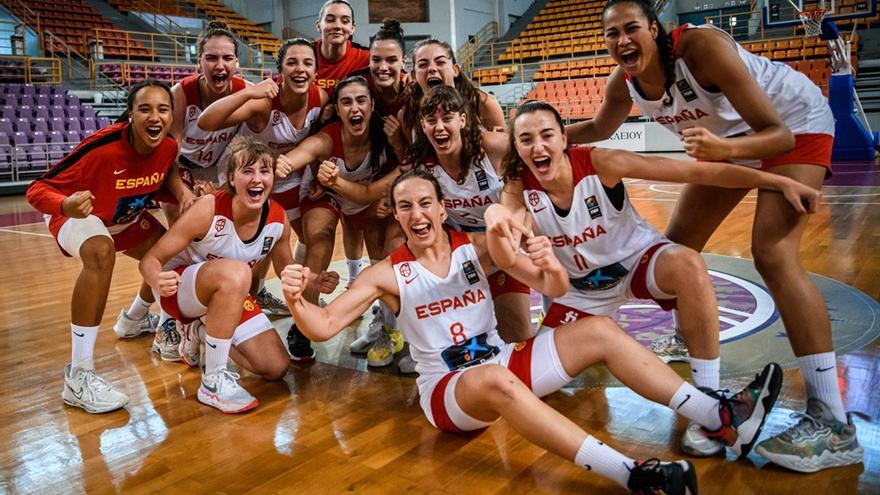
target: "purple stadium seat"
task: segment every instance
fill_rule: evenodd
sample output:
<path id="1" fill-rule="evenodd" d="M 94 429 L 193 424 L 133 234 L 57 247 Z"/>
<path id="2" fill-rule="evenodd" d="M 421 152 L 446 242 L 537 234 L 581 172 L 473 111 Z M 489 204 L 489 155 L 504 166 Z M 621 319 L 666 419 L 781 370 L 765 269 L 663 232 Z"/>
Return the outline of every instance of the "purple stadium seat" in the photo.
<path id="1" fill-rule="evenodd" d="M 88 117 L 84 117 L 80 119 L 81 125 L 83 130 L 89 130 L 93 131 L 97 130 L 97 126 L 94 118 Z"/>
<path id="2" fill-rule="evenodd" d="M 28 155 L 27 151 L 29 147 L 29 141 L 27 137 L 24 133 L 16 132 L 12 134 L 12 141 L 14 146 L 13 155 L 14 160 L 18 163 L 19 170 L 28 170 Z"/>
<path id="3" fill-rule="evenodd" d="M 17 97 L 21 95 L 22 93 L 22 86 L 19 84 L 12 84 L 7 86 L 7 92 L 5 92 L 9 95 L 13 95 Z"/>
<path id="4" fill-rule="evenodd" d="M 19 105 L 19 101 L 18 96 L 10 94 L 8 94 L 4 96 L 3 101 L 3 105 L 9 106 L 13 106 L 14 107 Z"/>
<path id="5" fill-rule="evenodd" d="M 66 104 L 66 95 L 64 94 L 53 94 L 50 100 L 50 104 L 53 105 L 58 105 L 62 106 Z"/>
<path id="6" fill-rule="evenodd" d="M 81 131 L 80 135 L 82 140 L 84 140 L 90 135 L 96 132 L 97 131 L 89 129 L 85 129 Z"/>
<path id="7" fill-rule="evenodd" d="M 14 128 L 11 119 L 7 118 L 0 118 L 0 133 L 9 136 L 14 132 Z"/>
<path id="8" fill-rule="evenodd" d="M 67 130 L 66 127 L 64 118 L 51 117 L 48 122 L 50 131 L 58 131 L 63 133 Z"/>
<path id="9" fill-rule="evenodd" d="M 22 95 L 19 99 L 19 104 L 23 106 L 28 106 L 32 107 L 36 105 L 35 100 L 33 95 Z"/>
<path id="10" fill-rule="evenodd" d="M 63 86 L 61 85 L 56 85 L 52 84 L 54 85 L 49 85 L 50 89 L 50 94 L 55 95 L 63 95 L 65 94 L 65 90 Z"/>
<path id="11" fill-rule="evenodd" d="M 49 161 L 54 164 L 61 159 L 65 155 L 67 148 L 60 133 L 53 130 L 54 136 L 50 132 L 47 147 L 49 157 Z"/>
<path id="12" fill-rule="evenodd" d="M 36 94 L 41 95 L 47 95 L 51 94 L 51 87 L 48 85 L 37 85 L 36 88 Z"/>
<path id="13" fill-rule="evenodd" d="M 61 144 L 65 142 L 63 133 L 58 131 L 50 131 L 46 133 L 46 137 L 47 143 Z"/>
<path id="14" fill-rule="evenodd" d="M 37 92 L 36 87 L 32 84 L 25 84 L 21 85 L 23 95 L 33 95 L 37 94 Z"/>
<path id="15" fill-rule="evenodd" d="M 108 126 L 111 124 L 111 120 L 107 117 L 103 116 L 100 116 L 96 118 L 96 123 L 99 129 L 103 129 L 103 128 Z"/>
<path id="16" fill-rule="evenodd" d="M 4 105 L 0 110 L 0 117 L 8 119 L 15 119 L 16 117 L 15 107 L 6 105 Z"/>
<path id="17" fill-rule="evenodd" d="M 88 117 L 93 118 L 93 119 L 97 117 L 97 115 L 95 111 L 92 107 L 87 106 L 83 106 L 81 107 L 80 108 L 80 117 Z"/>
<path id="18" fill-rule="evenodd" d="M 35 132 L 41 132 L 48 135 L 49 131 L 48 124 L 46 119 L 38 118 L 32 121 L 32 127 Z"/>
<path id="19" fill-rule="evenodd" d="M 35 101 L 37 105 L 48 106 L 50 103 L 50 96 L 46 94 L 39 94 L 35 96 Z"/>
<path id="20" fill-rule="evenodd" d="M 30 133 L 31 131 L 31 125 L 32 119 L 22 118 L 18 118 L 13 121 L 14 125 L 15 132 Z"/>
<path id="21" fill-rule="evenodd" d="M 76 131 L 78 132 L 82 130 L 82 127 L 79 118 L 66 118 L 65 121 L 66 130 L 71 131 Z"/>
<path id="22" fill-rule="evenodd" d="M 24 118 L 29 119 L 33 118 L 33 107 L 29 105 L 21 105 L 17 107 L 18 118 Z"/>
<path id="23" fill-rule="evenodd" d="M 66 95 L 65 96 L 65 103 L 68 105 L 74 105 L 78 106 L 80 105 L 80 101 L 78 97 L 74 95 L 68 94 Z"/>
<path id="24" fill-rule="evenodd" d="M 47 120 L 50 116 L 50 114 L 47 106 L 39 105 L 34 108 L 34 117 L 38 119 L 42 119 Z"/>
<path id="25" fill-rule="evenodd" d="M 31 147 L 29 155 L 30 157 L 31 170 L 46 170 L 50 165 L 48 160 L 47 153 L 46 139 L 44 134 L 41 132 L 34 132 L 32 136 Z"/>
<path id="26" fill-rule="evenodd" d="M 66 116 L 64 111 L 64 107 L 61 105 L 54 105 L 49 108 L 50 117 L 52 117 L 65 118 Z"/>
<path id="27" fill-rule="evenodd" d="M 78 106 L 74 105 L 70 105 L 65 108 L 65 113 L 68 118 L 73 117 L 79 118 L 80 116 L 80 112 L 81 108 Z"/>
<path id="28" fill-rule="evenodd" d="M 10 141 L 8 135 L 4 134 L 0 134 L 0 173 L 6 173 L 10 171 L 12 167 L 11 162 L 11 148 Z"/>
<path id="29" fill-rule="evenodd" d="M 66 131 L 63 133 L 66 142 L 74 145 L 80 143 L 81 139 L 79 131 Z"/>

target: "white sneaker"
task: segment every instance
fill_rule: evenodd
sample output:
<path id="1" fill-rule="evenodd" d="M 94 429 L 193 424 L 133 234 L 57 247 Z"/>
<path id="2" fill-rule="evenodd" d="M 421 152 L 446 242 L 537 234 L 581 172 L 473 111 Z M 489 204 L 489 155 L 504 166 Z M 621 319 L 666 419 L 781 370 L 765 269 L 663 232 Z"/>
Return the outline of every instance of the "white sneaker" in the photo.
<path id="1" fill-rule="evenodd" d="M 201 348 L 205 339 L 205 327 L 201 320 L 198 319 L 190 323 L 183 325 L 180 333 L 181 337 L 178 349 L 179 355 L 183 362 L 192 367 L 199 366 L 201 355 Z"/>
<path id="2" fill-rule="evenodd" d="M 254 298 L 255 302 L 257 303 L 264 314 L 271 316 L 290 316 L 291 314 L 289 309 L 286 303 L 272 294 L 265 286 Z"/>
<path id="3" fill-rule="evenodd" d="M 129 401 L 128 396 L 120 392 L 94 372 L 93 360 L 89 358 L 78 363 L 76 368 L 72 368 L 71 363 L 65 367 L 64 378 L 64 388 L 62 394 L 63 401 L 69 405 L 79 407 L 90 413 L 103 413 L 113 411 L 124 407 Z"/>
<path id="4" fill-rule="evenodd" d="M 353 341 L 349 346 L 350 352 L 359 354 L 367 352 L 374 342 L 378 340 L 384 329 L 385 323 L 383 314 L 376 305 L 373 308 L 373 317 L 369 325 L 366 333 Z"/>
<path id="5" fill-rule="evenodd" d="M 401 358 L 398 362 L 398 366 L 400 373 L 409 374 L 416 373 L 416 363 L 410 355 L 406 355 Z"/>
<path id="6" fill-rule="evenodd" d="M 125 309 L 122 309 L 113 328 L 114 331 L 119 338 L 131 338 L 136 337 L 144 333 L 155 333 L 158 325 L 160 316 L 149 312 L 142 320 L 134 320 L 129 318 Z"/>
<path id="7" fill-rule="evenodd" d="M 200 387 L 197 396 L 199 401 L 216 408 L 227 414 L 244 412 L 259 406 L 259 401 L 238 384 L 239 375 L 223 366 L 211 372 L 203 374 Z"/>
<path id="8" fill-rule="evenodd" d="M 158 353 L 163 361 L 181 361 L 181 357 L 179 352 L 179 348 L 181 341 L 181 337 L 178 329 L 180 324 L 173 318 L 168 318 L 159 328 L 151 348 L 152 352 Z"/>
<path id="9" fill-rule="evenodd" d="M 656 341 L 651 344 L 650 349 L 653 352 L 665 363 L 674 362 L 688 362 L 688 351 L 687 344 L 676 334 L 672 334 Z"/>
<path id="10" fill-rule="evenodd" d="M 710 457 L 719 455 L 725 453 L 725 445 L 720 441 L 709 438 L 704 434 L 701 426 L 694 422 L 690 422 L 683 435 L 681 441 L 683 451 L 689 455 L 697 457 Z"/>

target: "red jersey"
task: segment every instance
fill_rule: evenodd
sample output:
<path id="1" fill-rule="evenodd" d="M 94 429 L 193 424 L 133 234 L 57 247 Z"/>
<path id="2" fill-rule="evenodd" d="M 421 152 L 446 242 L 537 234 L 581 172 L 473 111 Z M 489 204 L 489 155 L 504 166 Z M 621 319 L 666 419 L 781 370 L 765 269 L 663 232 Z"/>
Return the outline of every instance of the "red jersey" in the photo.
<path id="1" fill-rule="evenodd" d="M 27 201 L 36 209 L 50 216 L 49 229 L 55 235 L 68 218 L 62 214 L 61 204 L 69 195 L 82 190 L 89 190 L 95 198 L 92 202 L 94 216 L 100 218 L 112 234 L 120 231 L 139 218 L 152 197 L 161 187 L 177 155 L 178 147 L 174 139 L 167 136 L 152 155 L 144 156 L 137 153 L 128 142 L 129 123 L 125 122 L 111 125 L 98 131 L 85 139 L 78 146 L 40 177 L 32 182 L 27 191 Z"/>
<path id="2" fill-rule="evenodd" d="M 318 55 L 318 65 L 316 79 L 316 84 L 323 89 L 330 95 L 332 95 L 338 82 L 346 78 L 352 73 L 363 69 L 369 66 L 370 57 L 369 50 L 357 45 L 353 44 L 351 40 L 346 41 L 346 46 L 345 55 L 340 59 L 336 61 L 327 60 L 321 53 L 321 39 L 314 42 Z"/>

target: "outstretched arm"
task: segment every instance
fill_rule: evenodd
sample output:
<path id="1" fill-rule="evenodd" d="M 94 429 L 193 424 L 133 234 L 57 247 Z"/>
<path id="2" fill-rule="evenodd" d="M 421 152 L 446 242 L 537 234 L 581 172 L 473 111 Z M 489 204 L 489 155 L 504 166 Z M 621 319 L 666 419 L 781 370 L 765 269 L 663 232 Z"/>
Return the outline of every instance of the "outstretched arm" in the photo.
<path id="1" fill-rule="evenodd" d="M 330 137 L 322 131 L 316 134 L 308 137 L 295 148 L 283 155 L 279 155 L 276 167 L 276 178 L 285 178 L 294 172 L 300 170 L 313 163 L 329 158 L 332 151 L 332 142 Z"/>
<path id="2" fill-rule="evenodd" d="M 199 116 L 197 123 L 202 130 L 213 131 L 228 128 L 247 121 L 271 108 L 270 100 L 277 95 L 279 89 L 276 83 L 271 78 L 263 81 L 258 84 L 233 93 L 216 101 L 207 107 Z"/>
<path id="3" fill-rule="evenodd" d="M 580 144 L 593 143 L 607 139 L 622 125 L 629 114 L 633 103 L 627 87 L 622 69 L 617 67 L 607 79 L 605 90 L 605 96 L 596 114 L 592 119 L 566 126 L 565 130 L 570 144 Z"/>
<path id="4" fill-rule="evenodd" d="M 280 278 L 282 275 L 284 268 L 293 263 L 293 258 L 291 250 L 290 235 L 291 229 L 289 225 L 285 223 L 282 236 L 273 247 L 270 253 L 271 260 L 276 274 Z M 310 274 L 308 283 L 311 284 L 311 288 L 320 293 L 329 294 L 335 290 L 339 282 L 339 274 L 334 271 L 322 271 L 324 272 Z"/>
<path id="5" fill-rule="evenodd" d="M 303 289 L 310 276 L 310 270 L 300 265 L 289 265 L 282 271 L 281 280 L 285 298 L 300 331 L 309 338 L 315 341 L 325 341 L 333 337 L 363 313 L 376 299 L 381 299 L 395 311 L 399 303 L 397 287 L 390 261 L 386 259 L 381 262 L 368 268 L 360 274 L 351 287 L 325 307 L 321 308 L 305 300 L 302 296 Z"/>
<path id="6" fill-rule="evenodd" d="M 799 213 L 815 213 L 820 195 L 819 191 L 784 176 L 723 162 L 698 162 L 656 157 L 646 157 L 626 151 L 596 148 L 591 151 L 592 162 L 603 184 L 611 188 L 624 177 L 673 182 L 699 184 L 719 187 L 748 189 L 756 188 L 780 191 Z"/>
<path id="7" fill-rule="evenodd" d="M 535 236 L 522 223 L 514 222 L 510 224 L 516 232 L 516 236 L 510 236 L 508 232 L 499 228 L 487 229 L 484 237 L 487 250 L 494 265 L 541 293 L 553 297 L 560 297 L 567 291 L 569 282 L 566 271 L 558 261 L 553 252 L 549 239 L 545 236 Z M 526 237 L 524 246 L 526 255 L 519 251 L 519 238 L 522 234 Z M 489 207 L 498 209 L 506 207 L 497 204 Z"/>
<path id="8" fill-rule="evenodd" d="M 318 172 L 318 180 L 322 185 L 335 191 L 347 199 L 356 203 L 365 204 L 371 203 L 386 196 L 393 182 L 402 173 L 400 165 L 384 176 L 368 184 L 353 182 L 339 177 L 339 169 L 336 163 L 329 161 L 325 161 L 320 164 Z"/>

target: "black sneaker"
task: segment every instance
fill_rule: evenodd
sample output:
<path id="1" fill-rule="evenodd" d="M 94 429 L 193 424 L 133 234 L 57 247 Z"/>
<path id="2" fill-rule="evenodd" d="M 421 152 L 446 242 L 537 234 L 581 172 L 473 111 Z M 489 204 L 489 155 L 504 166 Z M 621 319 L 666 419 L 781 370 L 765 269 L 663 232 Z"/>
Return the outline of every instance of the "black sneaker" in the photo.
<path id="1" fill-rule="evenodd" d="M 292 324 L 287 336 L 287 345 L 293 361 L 301 363 L 307 363 L 315 360 L 316 354 L 311 345 L 311 341 L 301 333 L 294 323 Z"/>
<path id="2" fill-rule="evenodd" d="M 660 493 L 668 495 L 697 495 L 697 481 L 693 465 L 689 461 L 683 460 L 671 462 L 662 462 L 657 459 L 650 459 L 645 461 L 636 461 L 635 467 L 630 470 L 630 476 L 626 487 L 636 494 L 655 494 Z"/>

